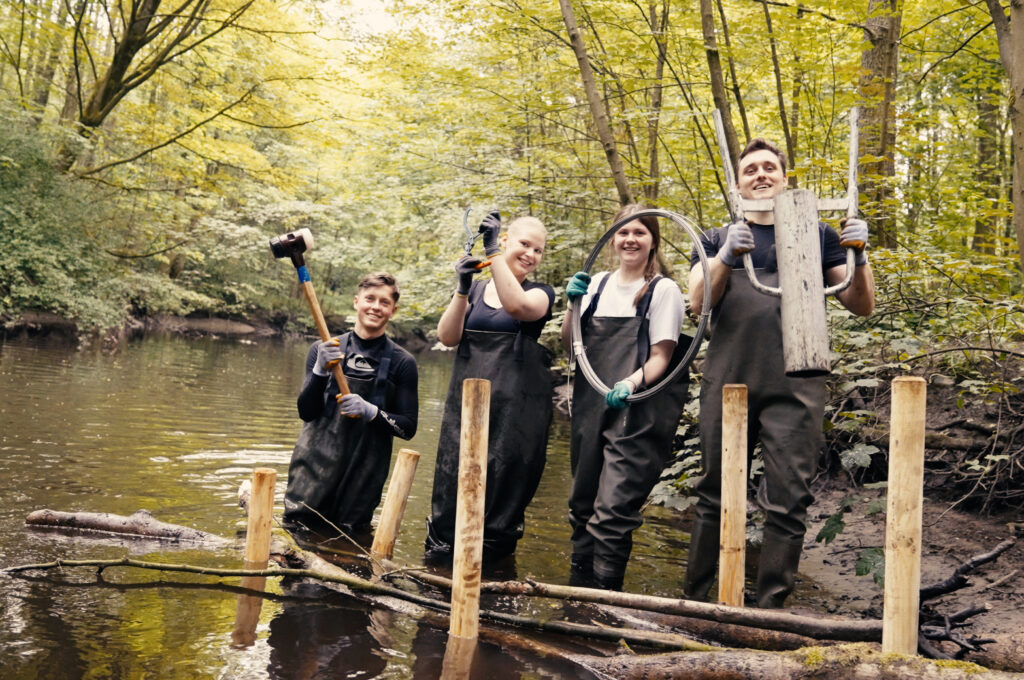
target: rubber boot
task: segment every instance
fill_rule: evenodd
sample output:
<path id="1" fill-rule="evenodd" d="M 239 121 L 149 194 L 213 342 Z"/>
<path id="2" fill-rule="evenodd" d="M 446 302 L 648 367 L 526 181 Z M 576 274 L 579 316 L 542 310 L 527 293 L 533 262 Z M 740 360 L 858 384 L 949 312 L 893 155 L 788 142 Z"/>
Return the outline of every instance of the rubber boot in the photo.
<path id="1" fill-rule="evenodd" d="M 593 563 L 593 578 L 595 586 L 601 589 L 615 591 L 621 591 L 623 586 L 625 569 L 626 565 L 599 559 L 595 559 Z"/>
<path id="2" fill-rule="evenodd" d="M 715 580 L 717 573 L 720 544 L 719 525 L 695 521 L 692 528 L 684 587 L 684 594 L 687 599 L 707 602 L 710 590 Z"/>
<path id="3" fill-rule="evenodd" d="M 785 542 L 766 533 L 760 555 L 757 575 L 756 594 L 757 606 L 761 608 L 781 608 L 794 587 L 799 561 L 803 546 L 802 541 L 794 543 Z"/>
<path id="4" fill-rule="evenodd" d="M 573 553 L 571 557 L 570 570 L 569 585 L 576 587 L 585 587 L 590 588 L 595 587 L 593 568 L 593 555 Z"/>

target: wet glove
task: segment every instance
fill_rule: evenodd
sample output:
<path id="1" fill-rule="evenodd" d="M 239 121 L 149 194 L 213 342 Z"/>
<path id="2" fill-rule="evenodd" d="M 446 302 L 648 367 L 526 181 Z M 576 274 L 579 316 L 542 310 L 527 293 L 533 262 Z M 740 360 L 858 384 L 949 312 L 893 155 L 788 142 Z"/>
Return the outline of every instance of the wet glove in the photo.
<path id="1" fill-rule="evenodd" d="M 581 271 L 572 276 L 566 286 L 565 293 L 570 302 L 574 302 L 587 293 L 591 277 L 588 273 Z"/>
<path id="2" fill-rule="evenodd" d="M 718 254 L 721 262 L 729 267 L 733 267 L 743 254 L 752 251 L 755 246 L 753 234 L 748 225 L 741 220 L 729 225 L 725 242 Z"/>
<path id="3" fill-rule="evenodd" d="M 367 422 L 375 418 L 379 411 L 378 407 L 367 401 L 360 395 L 353 393 L 342 395 L 338 395 L 337 400 L 340 405 L 340 410 L 341 414 L 352 417 L 362 418 Z"/>
<path id="4" fill-rule="evenodd" d="M 840 234 L 840 242 L 843 247 L 851 247 L 856 250 L 855 266 L 861 266 L 867 264 L 867 257 L 864 249 L 867 244 L 869 234 L 867 222 L 857 218 L 844 218 L 841 222 L 842 226 L 842 230 Z"/>
<path id="5" fill-rule="evenodd" d="M 478 257 L 470 256 L 467 255 L 460 258 L 456 264 L 455 269 L 457 276 L 457 286 L 456 293 L 460 296 L 464 297 L 468 295 L 472 283 L 473 277 L 479 270 L 479 265 L 485 261 Z"/>
<path id="6" fill-rule="evenodd" d="M 499 236 L 501 224 L 500 212 L 496 211 L 491 211 L 482 221 L 479 226 L 479 231 L 483 236 L 483 243 L 485 255 L 490 258 L 500 253 Z"/>
<path id="7" fill-rule="evenodd" d="M 327 376 L 329 372 L 343 357 L 339 339 L 336 337 L 328 340 L 320 342 L 317 349 L 317 357 L 316 362 L 313 368 L 313 373 L 320 376 Z"/>
<path id="8" fill-rule="evenodd" d="M 635 385 L 629 380 L 624 380 L 616 383 L 612 389 L 607 393 L 605 399 L 606 405 L 612 408 L 619 409 L 629 406 L 626 398 L 630 396 L 635 389 Z"/>

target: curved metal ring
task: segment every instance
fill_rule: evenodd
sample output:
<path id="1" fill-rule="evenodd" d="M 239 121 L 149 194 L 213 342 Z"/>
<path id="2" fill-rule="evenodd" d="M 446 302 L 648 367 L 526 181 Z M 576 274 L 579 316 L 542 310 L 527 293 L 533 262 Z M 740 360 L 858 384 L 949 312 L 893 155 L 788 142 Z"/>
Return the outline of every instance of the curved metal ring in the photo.
<path id="1" fill-rule="evenodd" d="M 710 314 L 711 286 L 709 264 L 704 250 L 700 245 L 700 230 L 692 220 L 676 213 L 659 209 L 645 209 L 620 219 L 596 243 L 585 262 L 583 271 L 589 274 L 601 250 L 621 227 L 644 216 L 664 217 L 671 220 L 683 228 L 692 240 L 699 257 L 704 277 L 704 289 L 702 310 L 694 337 L 686 354 L 674 370 L 646 389 L 626 397 L 628 403 L 643 401 L 654 396 L 674 381 L 690 364 L 698 351 L 704 337 Z M 610 390 L 596 374 L 588 361 L 582 341 L 581 318 L 581 310 L 578 305 L 573 307 L 571 321 L 571 345 L 574 358 L 587 381 L 599 394 L 606 395 Z"/>

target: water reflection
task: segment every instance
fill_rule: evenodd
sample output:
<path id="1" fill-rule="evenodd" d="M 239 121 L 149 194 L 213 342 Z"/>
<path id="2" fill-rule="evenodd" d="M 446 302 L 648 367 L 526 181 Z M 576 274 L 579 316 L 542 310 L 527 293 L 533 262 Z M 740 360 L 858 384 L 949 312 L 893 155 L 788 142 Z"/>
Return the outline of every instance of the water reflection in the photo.
<path id="1" fill-rule="evenodd" d="M 0 344 L 0 533 L 0 566 L 68 559 L 113 559 L 129 553 L 154 561 L 215 567 L 241 566 L 242 545 L 179 549 L 161 543 L 62 536 L 24 528 L 24 518 L 35 509 L 129 514 L 146 508 L 158 519 L 233 538 L 245 531 L 246 519 L 235 498 L 239 486 L 257 466 L 277 469 L 276 500 L 283 498 L 289 458 L 301 424 L 295 413 L 307 341 L 266 341 L 255 344 L 163 337 L 129 343 L 116 355 L 23 343 Z M 265 597 L 237 590 L 238 580 L 163 574 L 137 570 L 110 570 L 99 583 L 94 571 L 67 569 L 62 573 L 0 578 L 0 678 L 107 677 L 220 678 L 313 677 L 349 677 L 438 678 L 443 669 L 448 624 L 360 606 L 327 588 L 306 589 L 269 578 Z M 567 420 L 555 415 L 546 471 L 527 516 L 526 533 L 513 560 L 485 568 L 485 578 L 529 577 L 557 583 L 567 583 L 569 542 L 566 518 L 569 476 Z M 395 550 L 395 561 L 421 564 L 440 415 L 452 356 L 420 354 L 420 428 L 413 441 L 400 443 L 422 454 Z M 685 546 L 672 513 L 657 512 L 637 534 L 626 588 L 634 592 L 677 594 Z M 527 653 L 510 663 L 507 650 L 485 641 L 478 645 L 469 676 L 515 678 L 550 675 L 551 662 Z M 544 617 L 557 615 L 561 605 L 541 605 L 523 614 Z M 493 598 L 485 606 L 512 610 L 511 599 Z M 232 648 L 232 633 L 240 621 L 243 643 Z M 254 597 L 240 615 L 240 597 Z"/>

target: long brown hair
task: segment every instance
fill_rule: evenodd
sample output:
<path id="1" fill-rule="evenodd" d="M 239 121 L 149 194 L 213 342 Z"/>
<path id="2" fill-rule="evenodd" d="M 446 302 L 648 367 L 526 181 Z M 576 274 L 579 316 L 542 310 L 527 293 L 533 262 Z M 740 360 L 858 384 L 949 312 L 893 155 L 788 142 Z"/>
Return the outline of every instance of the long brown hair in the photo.
<path id="1" fill-rule="evenodd" d="M 636 219 L 652 234 L 652 248 L 643 274 L 644 284 L 637 293 L 633 302 L 635 307 L 647 292 L 651 280 L 658 274 L 671 278 L 671 269 L 662 257 L 660 249 L 661 237 L 658 218 L 652 215 L 645 215 Z M 617 211 L 612 220 L 614 224 L 629 216 L 648 209 L 645 205 L 637 203 L 625 204 Z"/>

